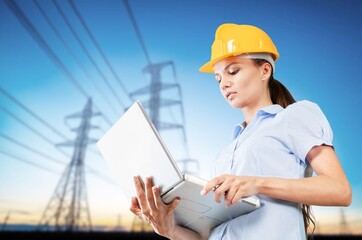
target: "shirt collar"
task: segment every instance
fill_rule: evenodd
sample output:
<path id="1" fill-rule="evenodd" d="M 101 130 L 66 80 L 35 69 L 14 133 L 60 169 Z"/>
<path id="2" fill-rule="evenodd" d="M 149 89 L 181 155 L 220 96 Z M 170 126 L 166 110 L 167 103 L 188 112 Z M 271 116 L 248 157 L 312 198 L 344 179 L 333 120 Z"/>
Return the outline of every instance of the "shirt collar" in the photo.
<path id="1" fill-rule="evenodd" d="M 277 104 L 273 104 L 275 105 L 270 105 L 266 107 L 259 109 L 256 114 L 259 115 L 274 115 L 278 113 L 284 109 L 284 108 Z"/>
<path id="2" fill-rule="evenodd" d="M 275 105 L 270 105 L 266 107 L 262 108 L 257 111 L 256 116 L 261 116 L 274 115 L 278 113 L 284 109 L 284 108 L 277 104 L 273 104 Z M 234 127 L 233 135 L 233 139 L 236 139 L 239 134 L 245 129 L 245 122 L 244 122 L 240 124 L 239 124 Z"/>
<path id="3" fill-rule="evenodd" d="M 243 131 L 245 127 L 244 126 L 243 127 L 244 123 L 240 124 L 239 124 L 234 127 L 233 134 L 233 140 L 237 138 L 239 134 L 239 133 Z"/>

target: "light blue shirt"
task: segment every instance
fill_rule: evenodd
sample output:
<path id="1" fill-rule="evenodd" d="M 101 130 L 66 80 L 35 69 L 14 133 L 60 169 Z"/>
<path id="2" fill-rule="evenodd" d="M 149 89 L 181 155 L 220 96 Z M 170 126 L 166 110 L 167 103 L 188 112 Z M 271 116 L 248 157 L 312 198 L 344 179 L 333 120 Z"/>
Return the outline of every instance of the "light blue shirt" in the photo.
<path id="1" fill-rule="evenodd" d="M 307 154 L 312 147 L 324 144 L 332 146 L 333 134 L 328 121 L 318 105 L 308 101 L 301 101 L 290 105 L 284 109 L 279 105 L 272 105 L 259 110 L 246 128 L 241 125 L 236 126 L 234 133 L 234 140 L 227 148 L 220 153 L 215 164 L 214 177 L 224 174 L 251 176 L 273 177 L 295 179 L 311 176 L 312 172 L 306 158 Z M 276 199 L 263 195 L 257 195 L 262 203 L 262 207 L 255 211 L 226 222 L 212 230 L 209 239 L 226 240 L 244 239 L 249 240 L 276 240 L 285 239 L 302 240 L 306 239 L 302 212 L 299 204 Z"/>

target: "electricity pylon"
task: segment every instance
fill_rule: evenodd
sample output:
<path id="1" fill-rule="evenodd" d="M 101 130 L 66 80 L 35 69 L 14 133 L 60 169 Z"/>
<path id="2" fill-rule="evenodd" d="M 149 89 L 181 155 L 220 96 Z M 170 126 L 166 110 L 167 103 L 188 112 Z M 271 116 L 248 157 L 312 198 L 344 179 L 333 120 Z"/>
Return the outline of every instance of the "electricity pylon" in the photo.
<path id="1" fill-rule="evenodd" d="M 182 124 L 173 123 L 165 122 L 160 121 L 160 109 L 164 107 L 170 107 L 176 105 L 180 105 L 181 109 L 182 117 L 184 120 L 184 115 L 182 101 L 181 88 L 179 84 L 175 83 L 162 83 L 161 78 L 161 70 L 168 66 L 173 66 L 174 76 L 175 78 L 176 76 L 174 69 L 174 64 L 171 60 L 166 62 L 158 63 L 150 63 L 143 69 L 143 73 L 149 73 L 151 76 L 151 83 L 147 86 L 130 93 L 130 95 L 132 98 L 136 96 L 145 95 L 145 94 L 149 95 L 149 100 L 143 101 L 144 108 L 150 108 L 150 117 L 154 125 L 157 130 L 176 129 L 182 129 L 184 134 L 184 139 L 186 140 L 184 129 Z M 178 99 L 165 99 L 161 98 L 161 92 L 170 89 L 177 89 L 178 93 Z"/>
<path id="2" fill-rule="evenodd" d="M 146 67 L 143 69 L 143 73 L 151 74 L 151 81 L 149 85 L 130 93 L 130 98 L 134 98 L 136 96 L 145 95 L 149 95 L 149 99 L 145 101 L 142 101 L 145 108 L 149 108 L 149 114 L 152 122 L 157 130 L 181 129 L 183 134 L 185 148 L 187 152 L 187 141 L 184 126 L 185 121 L 183 107 L 181 89 L 180 85 L 177 83 L 166 83 L 161 81 L 161 71 L 168 66 L 172 66 L 174 77 L 176 79 L 175 67 L 173 61 L 167 61 L 159 63 L 153 63 L 148 52 L 135 18 L 129 3 L 128 0 L 122 0 L 128 13 L 148 63 Z M 162 121 L 160 119 L 160 112 L 161 108 L 170 107 L 174 106 L 179 105 L 181 110 L 182 124 Z M 178 94 L 178 98 L 166 99 L 161 96 L 162 92 L 171 89 L 177 89 Z M 186 159 L 178 161 L 182 162 L 184 167 L 187 167 L 190 163 L 194 163 L 197 168 L 196 172 L 198 172 L 198 164 L 196 160 L 190 159 Z M 131 229 L 136 230 L 136 226 L 139 221 L 135 218 Z M 145 226 L 144 222 L 141 222 L 141 231 L 143 231 Z M 188 169 L 183 169 L 184 172 L 189 172 Z"/>
<path id="3" fill-rule="evenodd" d="M 38 230 L 46 230 L 65 231 L 92 230 L 92 226 L 87 196 L 85 177 L 84 164 L 86 149 L 89 143 L 94 143 L 96 140 L 88 138 L 89 130 L 95 127 L 90 124 L 90 118 L 101 114 L 99 113 L 92 113 L 92 100 L 89 98 L 85 107 L 82 112 L 76 113 L 66 117 L 66 119 L 77 118 L 81 118 L 81 123 L 78 127 L 71 130 L 77 132 L 76 140 L 63 143 L 57 145 L 60 146 L 74 146 L 74 149 L 71 161 L 66 167 L 46 208 L 44 211 L 38 226 Z"/>
<path id="4" fill-rule="evenodd" d="M 351 234 L 350 230 L 348 226 L 348 224 L 345 217 L 344 210 L 342 207 L 340 210 L 340 234 L 343 235 L 347 235 Z"/>

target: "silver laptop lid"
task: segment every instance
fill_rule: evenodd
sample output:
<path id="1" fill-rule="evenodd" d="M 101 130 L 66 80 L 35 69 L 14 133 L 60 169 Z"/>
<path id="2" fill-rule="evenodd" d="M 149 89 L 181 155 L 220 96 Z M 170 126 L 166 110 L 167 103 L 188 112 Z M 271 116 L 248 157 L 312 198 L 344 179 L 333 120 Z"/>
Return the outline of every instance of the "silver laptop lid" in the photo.
<path id="1" fill-rule="evenodd" d="M 164 144 L 157 131 L 148 117 L 140 101 L 138 99 L 122 116 L 105 134 L 97 143 L 97 146 L 108 163 L 110 168 L 125 194 L 129 198 L 136 195 L 133 179 L 134 176 L 140 176 L 144 179 L 149 176 L 153 176 L 154 184 L 161 187 L 161 194 L 167 191 L 173 187 L 183 179 L 182 173 L 178 168 Z"/>

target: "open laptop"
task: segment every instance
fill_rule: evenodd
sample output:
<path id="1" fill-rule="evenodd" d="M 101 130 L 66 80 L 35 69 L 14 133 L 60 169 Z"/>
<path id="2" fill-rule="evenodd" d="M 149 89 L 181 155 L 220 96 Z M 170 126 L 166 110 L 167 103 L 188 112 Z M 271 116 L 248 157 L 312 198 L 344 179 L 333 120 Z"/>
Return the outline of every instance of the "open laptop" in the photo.
<path id="1" fill-rule="evenodd" d="M 223 222 L 250 212 L 260 207 L 260 200 L 256 197 L 242 198 L 237 204 L 226 208 L 224 202 L 218 203 L 214 201 L 214 195 L 212 191 L 205 196 L 201 196 L 200 192 L 207 181 L 197 177 L 186 174 L 183 175 L 162 140 L 156 129 L 149 118 L 140 101 L 136 101 L 110 129 L 105 134 L 97 143 L 98 148 L 109 165 L 123 192 L 130 199 L 137 194 L 134 185 L 134 176 L 140 176 L 144 181 L 146 177 L 152 176 L 154 184 L 159 187 L 162 199 L 165 203 L 170 203 L 175 197 L 180 197 L 181 201 L 175 210 L 176 223 L 200 233 L 206 233 Z"/>

